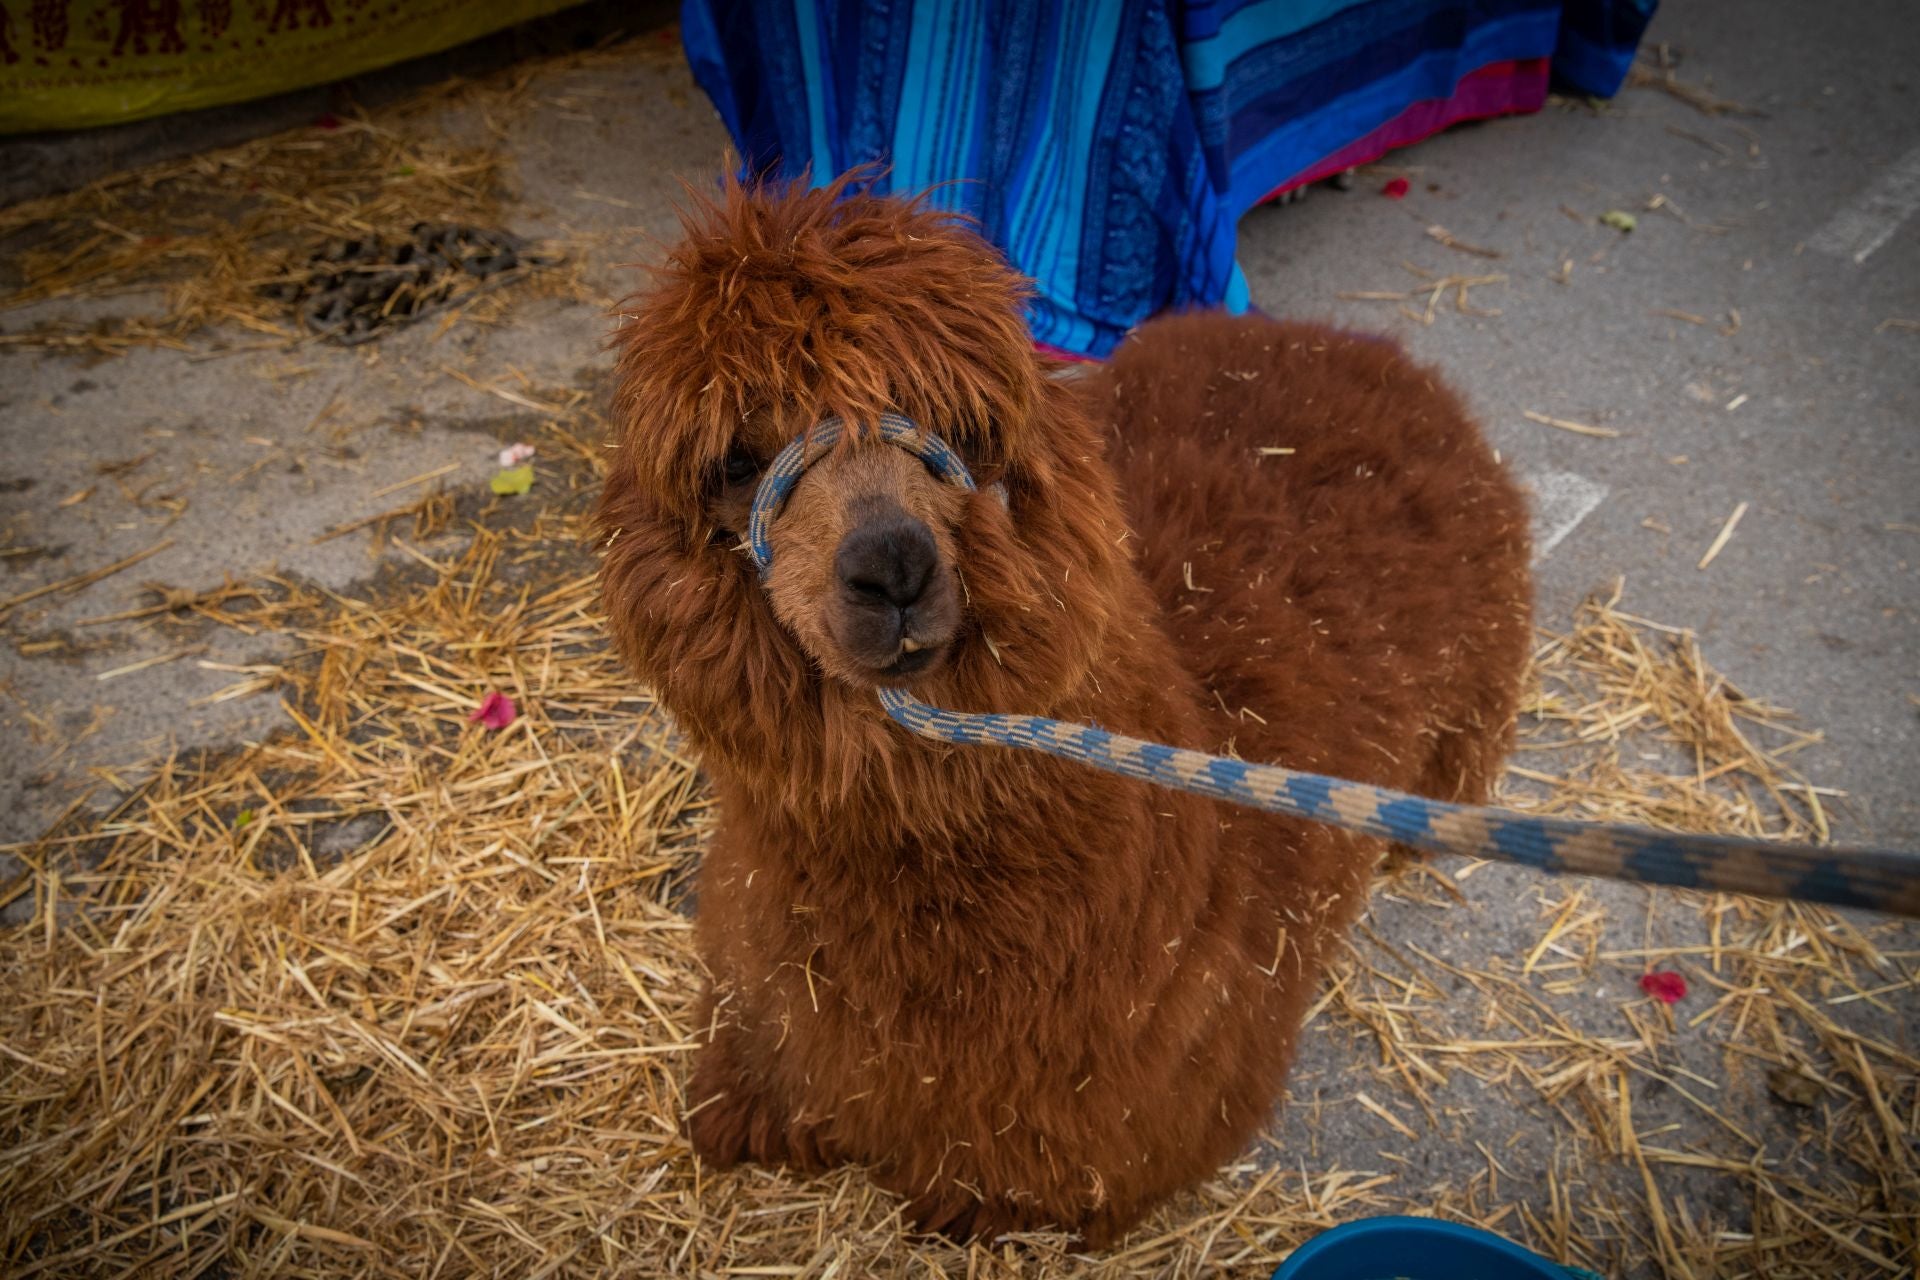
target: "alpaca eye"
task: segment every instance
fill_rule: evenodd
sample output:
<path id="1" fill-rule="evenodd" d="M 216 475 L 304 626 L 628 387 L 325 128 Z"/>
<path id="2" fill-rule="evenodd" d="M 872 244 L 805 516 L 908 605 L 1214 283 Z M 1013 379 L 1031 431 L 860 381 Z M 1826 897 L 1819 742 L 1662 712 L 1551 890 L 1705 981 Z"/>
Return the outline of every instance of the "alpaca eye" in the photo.
<path id="1" fill-rule="evenodd" d="M 729 486 L 741 486 L 752 482 L 760 473 L 760 466 L 756 458 L 750 453 L 742 449 L 734 449 L 726 458 L 724 466 L 725 483 Z"/>

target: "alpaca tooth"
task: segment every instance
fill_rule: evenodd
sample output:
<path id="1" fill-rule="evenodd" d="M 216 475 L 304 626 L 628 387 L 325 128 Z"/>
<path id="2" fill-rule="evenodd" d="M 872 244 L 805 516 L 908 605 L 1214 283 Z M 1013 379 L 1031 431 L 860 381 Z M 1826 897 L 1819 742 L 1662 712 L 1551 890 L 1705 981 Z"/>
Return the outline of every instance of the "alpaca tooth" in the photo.
<path id="1" fill-rule="evenodd" d="M 909 637 L 903 637 L 901 643 L 902 650 L 906 653 L 910 654 L 920 651 L 924 646 L 919 642 Z"/>

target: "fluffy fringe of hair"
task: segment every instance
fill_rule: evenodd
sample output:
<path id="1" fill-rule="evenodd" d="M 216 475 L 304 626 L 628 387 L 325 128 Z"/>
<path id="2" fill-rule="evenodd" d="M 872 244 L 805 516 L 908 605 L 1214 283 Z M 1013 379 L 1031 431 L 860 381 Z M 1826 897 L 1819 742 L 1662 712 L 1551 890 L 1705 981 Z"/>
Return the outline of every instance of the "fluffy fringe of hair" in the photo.
<path id="1" fill-rule="evenodd" d="M 615 409 L 620 421 L 645 426 L 628 434 L 638 477 L 655 495 L 687 517 L 687 469 L 717 467 L 742 436 L 764 459 L 812 423 L 833 415 L 864 431 L 889 409 L 938 427 L 952 444 L 970 449 L 984 471 L 995 472 L 1009 459 L 1036 454 L 1023 434 L 1039 397 L 1040 373 L 1031 355 L 1021 310 L 1030 288 L 959 216 L 932 207 L 924 195 L 907 199 L 874 195 L 875 168 L 853 170 L 822 188 L 749 186 L 729 177 L 714 195 L 689 190 L 680 241 L 651 273 L 648 286 L 622 304 Z M 669 442 L 650 438 L 662 423 L 673 424 Z"/>

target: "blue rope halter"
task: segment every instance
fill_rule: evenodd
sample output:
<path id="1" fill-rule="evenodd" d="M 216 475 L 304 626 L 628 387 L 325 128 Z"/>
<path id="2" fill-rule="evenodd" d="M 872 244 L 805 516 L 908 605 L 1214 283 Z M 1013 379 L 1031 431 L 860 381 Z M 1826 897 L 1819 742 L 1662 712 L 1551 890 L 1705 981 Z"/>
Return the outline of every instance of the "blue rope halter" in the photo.
<path id="1" fill-rule="evenodd" d="M 1556 819 L 1495 808 L 1452 804 L 1374 786 L 1153 743 L 1082 725 L 1035 716 L 957 712 L 923 704 L 901 689 L 881 688 L 878 700 L 891 718 L 917 735 L 959 746 L 993 745 L 1038 751 L 1146 782 L 1323 823 L 1434 851 L 1520 863 L 1547 871 L 1601 876 L 1637 882 L 1855 907 L 1920 918 L 1920 853 L 1864 848 L 1833 848 Z M 770 527 L 803 472 L 829 450 L 845 431 L 842 421 L 829 418 L 787 446 L 769 467 L 756 495 L 748 525 L 748 547 L 764 579 L 771 567 Z M 976 487 L 962 459 L 937 436 L 898 414 L 880 419 L 880 437 L 920 457 L 936 475 L 970 491 Z"/>
<path id="2" fill-rule="evenodd" d="M 771 569 L 770 527 L 806 469 L 826 454 L 845 432 L 845 424 L 838 418 L 826 419 L 785 447 L 769 466 L 762 479 L 749 516 L 747 535 L 748 547 L 764 581 Z M 942 439 L 899 414 L 887 413 L 880 416 L 878 427 L 881 438 L 910 452 L 924 462 L 934 474 L 971 492 L 977 488 L 963 460 Z"/>

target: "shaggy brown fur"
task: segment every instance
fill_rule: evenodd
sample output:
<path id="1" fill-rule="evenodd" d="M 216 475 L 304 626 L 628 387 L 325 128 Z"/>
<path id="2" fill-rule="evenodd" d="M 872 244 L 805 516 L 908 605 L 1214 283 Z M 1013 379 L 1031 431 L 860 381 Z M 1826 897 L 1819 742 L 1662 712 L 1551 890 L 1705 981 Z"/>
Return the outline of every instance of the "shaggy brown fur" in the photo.
<path id="1" fill-rule="evenodd" d="M 1099 1245 L 1240 1150 L 1272 1113 L 1300 1019 L 1341 930 L 1362 905 L 1379 842 L 996 748 L 954 749 L 913 738 L 884 719 L 873 689 L 900 676 L 838 638 L 835 546 L 876 502 L 927 524 L 962 605 L 911 687 L 936 704 L 1094 720 L 1115 731 L 1453 798 L 1483 799 L 1506 742 L 1528 635 L 1527 543 L 1522 502 L 1452 394 L 1390 344 L 1308 326 L 1200 314 L 1145 325 L 1105 369 L 1069 382 L 1032 354 L 1020 317 L 1024 285 L 978 238 L 926 207 L 842 187 L 824 192 L 727 192 L 689 215 L 685 237 L 622 326 L 618 409 L 624 433 L 603 498 L 605 599 L 615 640 L 703 754 L 721 809 L 700 882 L 697 935 L 712 976 L 687 1121 L 696 1152 L 715 1164 L 864 1162 L 922 1226 L 962 1234 L 1062 1225 Z M 758 469 L 796 433 L 830 413 L 864 425 L 892 408 L 942 433 L 1007 500 L 946 487 L 901 451 L 857 435 L 806 474 L 774 531 L 774 577 L 764 588 L 737 541 Z"/>

